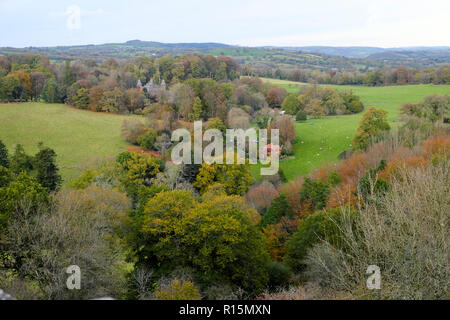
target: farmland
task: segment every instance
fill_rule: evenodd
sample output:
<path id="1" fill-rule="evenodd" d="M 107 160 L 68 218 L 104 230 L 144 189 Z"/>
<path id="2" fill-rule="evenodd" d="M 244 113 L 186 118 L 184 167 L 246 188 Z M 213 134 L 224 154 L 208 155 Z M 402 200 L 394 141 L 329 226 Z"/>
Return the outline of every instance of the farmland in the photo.
<path id="1" fill-rule="evenodd" d="M 335 163 L 339 154 L 345 150 L 351 148 L 351 143 L 362 114 L 362 113 L 350 115 L 325 117 L 295 124 L 298 143 L 294 145 L 294 157 L 281 162 L 280 166 L 284 171 L 288 179 L 308 173 L 313 169 L 319 167 L 325 163 Z M 341 90 L 351 90 L 360 97 L 366 107 L 372 105 L 387 111 L 389 121 L 394 125 L 400 111 L 401 104 L 407 102 L 418 102 L 426 96 L 432 94 L 450 94 L 450 86 L 419 85 L 376 87 L 325 85 Z M 262 80 L 284 88 L 289 92 L 296 93 L 304 84 L 288 81 L 269 79 Z M 256 176 L 259 171 L 254 168 L 253 172 Z"/>
<path id="2" fill-rule="evenodd" d="M 47 146 L 55 150 L 57 154 L 57 162 L 61 169 L 62 176 L 65 184 L 69 182 L 80 173 L 79 167 L 88 160 L 95 157 L 114 156 L 128 145 L 120 138 L 120 128 L 125 115 L 98 113 L 80 110 L 61 104 L 28 103 L 20 104 L 0 104 L 0 138 L 12 153 L 16 144 L 22 144 L 28 154 L 33 154 L 38 151 L 37 144 L 42 141 Z"/>

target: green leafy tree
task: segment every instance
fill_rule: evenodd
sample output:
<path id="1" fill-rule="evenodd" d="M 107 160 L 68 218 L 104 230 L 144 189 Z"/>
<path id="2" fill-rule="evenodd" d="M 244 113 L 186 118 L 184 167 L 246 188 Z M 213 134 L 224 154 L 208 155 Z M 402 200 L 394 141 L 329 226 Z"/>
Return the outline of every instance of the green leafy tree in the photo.
<path id="1" fill-rule="evenodd" d="M 55 103 L 59 101 L 58 90 L 59 92 L 58 86 L 54 79 L 51 78 L 46 81 L 41 94 L 41 97 L 45 102 L 50 103 Z"/>
<path id="2" fill-rule="evenodd" d="M 270 206 L 264 214 L 261 223 L 263 227 L 269 224 L 275 224 L 280 221 L 282 217 L 286 217 L 291 218 L 295 215 L 295 213 L 289 204 L 286 195 L 281 194 L 273 200 Z"/>
<path id="3" fill-rule="evenodd" d="M 311 211 L 318 210 L 325 208 L 329 197 L 330 191 L 328 183 L 325 183 L 319 180 L 313 180 L 309 178 L 305 178 L 305 180 L 300 193 L 300 199 L 302 203 L 304 208 Z"/>
<path id="4" fill-rule="evenodd" d="M 25 172 L 21 172 L 14 181 L 13 181 L 6 186 L 0 188 L 0 227 L 6 223 L 9 216 L 15 212 L 20 205 L 26 206 L 33 211 L 44 205 L 48 204 L 49 199 L 47 190 L 39 184 L 37 180 L 29 175 Z"/>
<path id="5" fill-rule="evenodd" d="M 163 191 L 148 201 L 145 207 L 144 216 L 140 218 L 141 224 L 137 224 L 141 234 L 135 244 L 140 262 L 152 268 L 157 267 L 159 273 L 168 273 L 180 267 L 188 267 L 192 269 L 197 283 L 207 286 L 214 284 L 226 284 L 242 288 L 251 294 L 256 294 L 264 288 L 268 280 L 267 270 L 268 256 L 264 249 L 264 239 L 261 233 L 254 224 L 254 216 L 258 214 L 252 209 L 246 209 L 244 201 L 240 196 L 234 196 L 218 195 L 204 198 L 201 202 L 195 199 L 190 191 L 182 190 Z"/>
<path id="6" fill-rule="evenodd" d="M 203 107 L 201 99 L 199 97 L 195 97 L 194 100 L 192 111 L 188 116 L 191 121 L 198 120 L 199 120 L 202 118 L 203 112 Z"/>
<path id="7" fill-rule="evenodd" d="M 321 211 L 310 214 L 299 222 L 297 230 L 287 242 L 286 245 L 286 250 L 285 262 L 296 271 L 301 271 L 304 267 L 305 259 L 310 249 L 321 241 L 326 240 L 336 245 L 341 248 L 345 248 L 345 241 L 341 235 L 340 224 L 349 219 L 353 222 L 353 226 L 357 218 L 356 212 L 348 209 L 337 208 L 326 211 Z"/>
<path id="8" fill-rule="evenodd" d="M 390 126 L 387 120 L 387 112 L 381 109 L 377 109 L 373 106 L 370 106 L 363 115 L 358 128 L 355 136 L 353 140 L 353 148 L 356 150 L 360 149 L 364 149 L 368 147 L 370 140 L 372 136 L 376 136 L 380 132 L 389 130 Z"/>
<path id="9" fill-rule="evenodd" d="M 296 121 L 305 121 L 307 119 L 307 115 L 305 111 L 303 110 L 299 110 L 296 115 Z"/>
<path id="10" fill-rule="evenodd" d="M 282 108 L 287 114 L 294 115 L 297 113 L 300 107 L 300 103 L 297 96 L 295 94 L 289 93 L 285 98 L 281 106 Z"/>

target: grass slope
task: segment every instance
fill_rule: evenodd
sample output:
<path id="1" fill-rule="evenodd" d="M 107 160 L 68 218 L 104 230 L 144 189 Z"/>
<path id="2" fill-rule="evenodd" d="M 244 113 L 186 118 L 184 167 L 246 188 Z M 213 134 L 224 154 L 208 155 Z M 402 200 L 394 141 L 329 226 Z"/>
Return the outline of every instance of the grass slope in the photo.
<path id="1" fill-rule="evenodd" d="M 294 145 L 295 158 L 283 161 L 279 164 L 289 179 L 308 173 L 313 169 L 321 166 L 325 163 L 336 163 L 338 160 L 337 156 L 343 151 L 351 147 L 351 143 L 362 115 L 361 113 L 352 115 L 324 117 L 296 124 L 298 144 Z M 342 90 L 351 90 L 360 97 L 366 107 L 372 105 L 382 109 L 388 111 L 388 120 L 394 125 L 400 111 L 401 104 L 405 102 L 418 102 L 428 95 L 433 94 L 450 94 L 450 86 L 419 85 L 374 87 L 327 85 L 323 85 Z M 297 93 L 301 86 L 306 85 L 301 83 L 270 79 L 262 80 L 284 88 L 289 92 Z M 253 175 L 259 176 L 259 168 L 252 168 Z"/>
<path id="2" fill-rule="evenodd" d="M 120 137 L 120 129 L 122 122 L 127 116 L 92 112 L 80 110 L 60 104 L 30 103 L 21 104 L 0 104 L 0 138 L 8 147 L 10 154 L 14 151 L 14 146 L 19 143 L 25 146 L 26 153 L 35 154 L 38 150 L 37 145 L 41 140 L 47 146 L 53 148 L 57 154 L 57 162 L 60 167 L 65 184 L 69 182 L 81 172 L 77 167 L 89 159 L 98 156 L 116 155 L 119 151 L 124 149 L 127 145 Z"/>

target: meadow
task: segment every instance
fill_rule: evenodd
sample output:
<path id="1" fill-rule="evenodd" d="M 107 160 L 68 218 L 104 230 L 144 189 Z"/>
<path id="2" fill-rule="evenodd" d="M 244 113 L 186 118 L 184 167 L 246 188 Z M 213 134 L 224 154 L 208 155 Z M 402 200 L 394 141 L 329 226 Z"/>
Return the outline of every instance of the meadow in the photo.
<path id="1" fill-rule="evenodd" d="M 38 149 L 37 144 L 42 141 L 47 146 L 55 150 L 57 154 L 57 162 L 61 169 L 61 173 L 65 184 L 71 181 L 80 174 L 80 167 L 87 161 L 96 157 L 114 156 L 128 145 L 120 137 L 122 121 L 129 116 L 103 113 L 80 110 L 61 104 L 31 103 L 13 103 L 11 104 L 0 104 L 0 138 L 12 153 L 16 144 L 22 144 L 28 154 L 35 154 Z"/>
<path id="2" fill-rule="evenodd" d="M 345 150 L 351 148 L 351 143 L 363 113 L 349 115 L 324 117 L 319 119 L 312 119 L 308 121 L 295 123 L 298 143 L 294 145 L 295 156 L 281 162 L 280 166 L 289 180 L 301 175 L 306 174 L 326 163 L 335 164 L 338 160 L 338 155 Z M 381 87 L 349 86 L 335 85 L 323 85 L 341 90 L 350 90 L 361 97 L 365 107 L 373 105 L 388 112 L 388 120 L 394 128 L 399 114 L 401 105 L 406 102 L 418 102 L 428 95 L 433 94 L 450 94 L 450 86 L 420 85 L 391 86 Z M 308 84 L 281 80 L 267 79 L 262 80 L 284 88 L 289 92 L 297 93 L 301 87 Z M 251 170 L 254 176 L 259 177 L 259 168 L 255 167 Z"/>

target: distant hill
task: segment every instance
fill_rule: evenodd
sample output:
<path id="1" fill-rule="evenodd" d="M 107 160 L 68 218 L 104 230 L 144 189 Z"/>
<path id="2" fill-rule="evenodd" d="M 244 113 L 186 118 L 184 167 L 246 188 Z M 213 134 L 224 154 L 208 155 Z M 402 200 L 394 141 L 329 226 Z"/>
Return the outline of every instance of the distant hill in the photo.
<path id="1" fill-rule="evenodd" d="M 295 67 L 299 68 L 323 70 L 335 69 L 348 71 L 361 70 L 369 70 L 384 67 L 392 67 L 403 65 L 418 68 L 438 67 L 450 64 L 450 47 L 419 47 L 387 48 L 358 46 L 344 47 L 320 46 L 278 47 L 274 46 L 256 47 L 247 47 L 237 46 L 220 43 L 165 43 L 150 41 L 133 40 L 123 43 L 114 43 L 95 45 L 62 46 L 52 47 L 0 48 L 0 55 L 5 55 L 19 53 L 26 53 L 43 54 L 53 60 L 76 59 L 91 59 L 100 61 L 106 58 L 127 59 L 142 56 L 160 56 L 168 54 L 186 54 L 193 53 L 231 56 L 242 64 L 249 63 L 252 67 L 273 69 L 280 68 L 290 68 Z"/>

